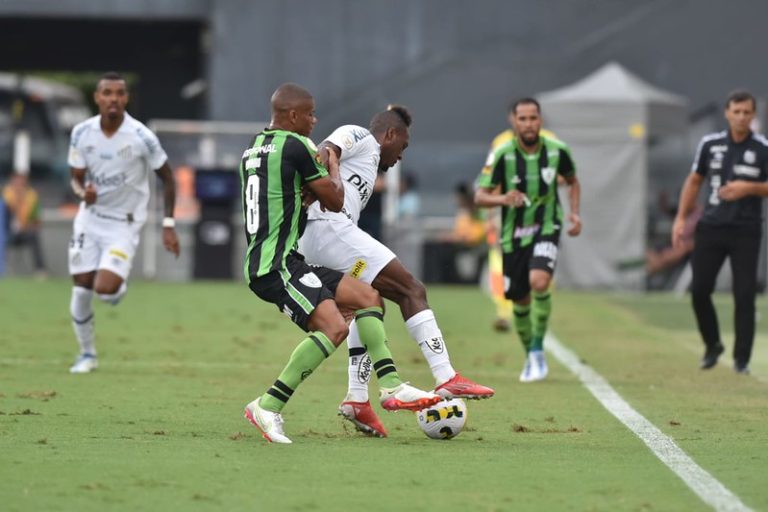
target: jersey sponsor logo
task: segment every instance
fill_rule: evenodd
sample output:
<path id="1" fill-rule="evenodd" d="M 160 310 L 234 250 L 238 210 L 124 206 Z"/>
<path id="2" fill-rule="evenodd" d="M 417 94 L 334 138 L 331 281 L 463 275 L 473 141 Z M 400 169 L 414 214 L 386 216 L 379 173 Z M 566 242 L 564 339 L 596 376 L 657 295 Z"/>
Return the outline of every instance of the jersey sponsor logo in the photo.
<path id="1" fill-rule="evenodd" d="M 350 272 L 350 276 L 356 279 L 359 279 L 367 266 L 367 262 L 362 259 L 357 259 L 353 265 Z"/>
<path id="2" fill-rule="evenodd" d="M 361 201 L 365 204 L 367 200 L 371 193 L 370 186 L 367 182 L 362 179 L 358 174 L 353 174 L 346 180 L 351 184 L 358 190 L 360 197 Z"/>
<path id="3" fill-rule="evenodd" d="M 553 261 L 557 259 L 558 248 L 557 245 L 552 242 L 540 242 L 535 244 L 533 252 L 533 257 L 540 257 L 547 258 Z"/>
<path id="4" fill-rule="evenodd" d="M 712 153 L 719 153 L 726 152 L 729 146 L 725 145 L 713 145 L 709 147 L 709 151 Z"/>
<path id="5" fill-rule="evenodd" d="M 760 173 L 760 169 L 757 167 L 745 165 L 733 165 L 734 175 L 739 175 L 751 177 L 758 177 Z"/>
<path id="6" fill-rule="evenodd" d="M 444 350 L 444 343 L 442 337 L 434 337 L 426 340 L 426 344 L 431 351 L 437 354 L 442 354 Z"/>
<path id="7" fill-rule="evenodd" d="M 550 184 L 551 184 L 554 179 L 556 172 L 555 168 L 550 167 L 546 167 L 541 170 L 542 179 L 543 179 L 545 183 Z"/>
<path id="8" fill-rule="evenodd" d="M 540 224 L 536 224 L 529 226 L 525 226 L 516 228 L 514 232 L 513 237 L 517 239 L 533 236 L 538 232 L 540 228 Z"/>
<path id="9" fill-rule="evenodd" d="M 145 132 L 145 129 L 141 129 L 144 127 L 138 127 L 135 132 L 145 145 L 147 149 L 150 154 L 154 154 L 157 150 L 159 145 L 150 135 Z"/>
<path id="10" fill-rule="evenodd" d="M 300 277 L 299 282 L 306 286 L 310 288 L 319 288 L 323 285 L 321 281 L 314 272 L 310 272 Z"/>
<path id="11" fill-rule="evenodd" d="M 750 150 L 746 150 L 743 155 L 743 159 L 745 163 L 750 164 L 754 164 L 756 161 L 756 155 L 754 151 Z"/>
<path id="12" fill-rule="evenodd" d="M 98 187 L 119 187 L 123 186 L 126 182 L 126 178 L 125 174 L 122 173 L 112 176 L 97 175 L 92 177 L 92 183 Z"/>
<path id="13" fill-rule="evenodd" d="M 248 158 L 265 154 L 276 152 L 276 145 L 271 143 L 265 145 L 253 147 L 246 150 L 243 155 L 243 158 Z"/>
<path id="14" fill-rule="evenodd" d="M 363 129 L 352 129 L 351 134 L 354 139 L 355 143 L 363 139 L 369 135 L 370 135 L 370 131 Z"/>
<path id="15" fill-rule="evenodd" d="M 129 256 L 125 253 L 117 249 L 110 249 L 108 254 L 127 261 Z"/>
<path id="16" fill-rule="evenodd" d="M 107 153 L 100 153 L 99 156 L 100 159 L 105 160 L 112 160 L 113 158 L 113 156 L 111 154 Z"/>

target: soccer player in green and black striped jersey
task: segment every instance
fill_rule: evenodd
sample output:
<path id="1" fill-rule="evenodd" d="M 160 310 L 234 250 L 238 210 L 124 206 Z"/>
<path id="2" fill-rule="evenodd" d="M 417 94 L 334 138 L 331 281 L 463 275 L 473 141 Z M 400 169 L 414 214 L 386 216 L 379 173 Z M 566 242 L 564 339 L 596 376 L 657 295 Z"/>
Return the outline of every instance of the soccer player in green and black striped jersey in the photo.
<path id="1" fill-rule="evenodd" d="M 539 103 L 534 98 L 524 98 L 513 103 L 511 110 L 515 137 L 492 151 L 479 178 L 475 199 L 477 205 L 485 207 L 502 206 L 502 220 L 501 241 L 506 297 L 514 302 L 515 327 L 526 351 L 526 362 L 520 377 L 520 382 L 531 382 L 545 379 L 548 371 L 543 351 L 543 341 L 551 311 L 550 285 L 556 262 L 563 212 L 557 193 L 558 177 L 569 186 L 569 235 L 576 236 L 581 232 L 581 221 L 579 215 L 580 189 L 569 147 L 559 140 L 541 134 L 541 115 Z"/>
<path id="2" fill-rule="evenodd" d="M 328 268 L 308 265 L 296 249 L 302 223 L 306 220 L 306 205 L 316 199 L 328 210 L 341 211 L 344 201 L 344 190 L 340 179 L 336 154 L 325 149 L 320 155 L 309 137 L 316 121 L 314 101 L 310 93 L 298 85 L 288 83 L 279 87 L 271 97 L 272 119 L 269 127 L 256 136 L 251 146 L 244 153 L 240 168 L 245 229 L 248 246 L 244 268 L 245 277 L 251 290 L 262 299 L 274 304 L 309 334 L 296 348 L 274 384 L 261 396 L 246 406 L 245 415 L 270 442 L 292 443 L 284 433 L 281 411 L 298 386 L 326 359 L 347 336 L 348 328 L 340 310 L 354 312 L 360 335 L 370 355 L 381 386 L 380 401 L 387 410 L 419 410 L 432 405 L 441 399 L 438 395 L 412 387 L 400 379 L 386 343 L 382 303 L 378 293 L 367 284 Z"/>

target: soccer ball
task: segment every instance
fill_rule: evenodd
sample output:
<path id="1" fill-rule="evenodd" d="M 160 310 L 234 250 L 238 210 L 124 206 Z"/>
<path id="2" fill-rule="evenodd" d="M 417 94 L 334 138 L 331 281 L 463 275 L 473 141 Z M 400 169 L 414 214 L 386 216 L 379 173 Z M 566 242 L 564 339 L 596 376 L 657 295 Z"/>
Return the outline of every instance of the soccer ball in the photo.
<path id="1" fill-rule="evenodd" d="M 447 401 L 442 401 L 431 407 L 418 411 L 416 415 L 419 426 L 427 436 L 433 439 L 450 439 L 458 435 L 462 430 L 465 424 L 467 415 L 467 408 L 465 402 L 459 398 L 455 398 Z"/>

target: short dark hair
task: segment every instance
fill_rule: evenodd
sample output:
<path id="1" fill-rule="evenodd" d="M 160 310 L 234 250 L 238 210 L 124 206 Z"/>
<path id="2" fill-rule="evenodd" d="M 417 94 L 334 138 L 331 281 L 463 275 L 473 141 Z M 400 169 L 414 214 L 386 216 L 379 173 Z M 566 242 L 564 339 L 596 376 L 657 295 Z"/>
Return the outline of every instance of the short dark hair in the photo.
<path id="1" fill-rule="evenodd" d="M 742 89 L 732 91 L 728 96 L 725 104 L 725 108 L 728 109 L 731 103 L 739 103 L 747 101 L 751 101 L 754 110 L 756 107 L 756 102 L 755 98 L 751 93 L 747 91 Z"/>
<path id="2" fill-rule="evenodd" d="M 388 128 L 393 127 L 398 130 L 407 130 L 411 125 L 412 121 L 412 117 L 407 108 L 401 105 L 389 104 L 386 111 L 375 114 L 371 120 L 369 129 L 371 133 L 379 133 L 387 130 Z"/>
<path id="3" fill-rule="evenodd" d="M 102 80 L 117 81 L 123 81 L 128 85 L 126 79 L 119 73 L 115 71 L 109 71 L 102 74 L 97 82 L 97 88 Z"/>
<path id="4" fill-rule="evenodd" d="M 541 108 L 539 102 L 535 98 L 531 97 L 525 97 L 514 100 L 510 103 L 508 107 L 508 113 L 516 113 L 516 110 L 519 105 L 528 104 L 532 104 L 536 106 L 538 112 L 541 113 Z"/>

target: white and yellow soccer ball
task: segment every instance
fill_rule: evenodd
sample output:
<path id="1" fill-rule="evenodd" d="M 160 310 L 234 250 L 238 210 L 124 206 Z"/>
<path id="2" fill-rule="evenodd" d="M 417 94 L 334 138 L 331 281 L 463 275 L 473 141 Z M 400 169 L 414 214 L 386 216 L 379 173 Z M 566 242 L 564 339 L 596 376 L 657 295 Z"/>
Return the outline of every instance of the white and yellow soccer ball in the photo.
<path id="1" fill-rule="evenodd" d="M 419 426 L 427 436 L 433 439 L 450 439 L 458 435 L 462 430 L 465 424 L 467 416 L 467 408 L 465 402 L 461 399 L 456 398 L 445 401 L 442 401 L 431 407 L 418 411 L 416 415 Z"/>

